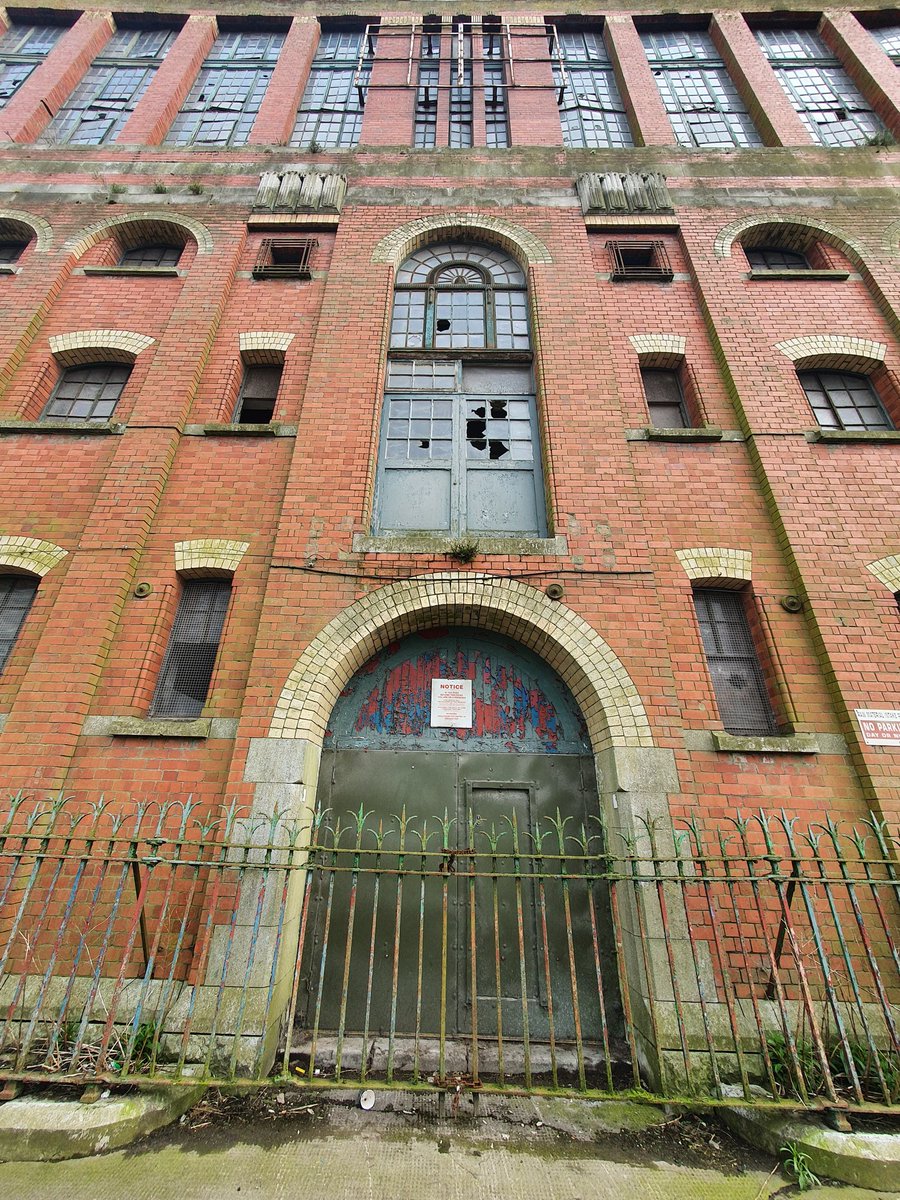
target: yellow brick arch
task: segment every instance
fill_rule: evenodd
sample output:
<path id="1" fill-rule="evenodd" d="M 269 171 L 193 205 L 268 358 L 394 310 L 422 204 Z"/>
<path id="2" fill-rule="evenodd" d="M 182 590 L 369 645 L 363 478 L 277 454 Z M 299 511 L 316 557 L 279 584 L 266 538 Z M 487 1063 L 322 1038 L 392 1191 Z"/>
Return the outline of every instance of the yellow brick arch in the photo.
<path id="1" fill-rule="evenodd" d="M 368 594 L 337 615 L 308 646 L 290 674 L 278 700 L 268 736 L 272 738 L 301 738 L 320 742 L 338 696 L 355 671 L 382 647 L 412 632 L 438 625 L 456 624 L 503 633 L 539 654 L 569 687 L 585 718 L 595 753 L 613 746 L 642 748 L 654 745 L 647 714 L 637 690 L 620 660 L 593 628 L 577 613 L 522 582 L 485 574 L 443 572 L 390 584 Z"/>
<path id="2" fill-rule="evenodd" d="M 19 535 L 0 535 L 0 569 L 15 570 L 42 577 L 59 564 L 67 556 L 68 551 L 51 542 L 31 537 Z"/>
<path id="3" fill-rule="evenodd" d="M 440 239 L 446 240 L 458 238 L 475 241 L 484 241 L 499 246 L 525 265 L 552 263 L 552 258 L 545 244 L 531 232 L 512 222 L 485 214 L 463 212 L 416 219 L 396 228 L 378 243 L 372 256 L 372 261 L 397 267 L 412 253 L 422 246 Z"/>

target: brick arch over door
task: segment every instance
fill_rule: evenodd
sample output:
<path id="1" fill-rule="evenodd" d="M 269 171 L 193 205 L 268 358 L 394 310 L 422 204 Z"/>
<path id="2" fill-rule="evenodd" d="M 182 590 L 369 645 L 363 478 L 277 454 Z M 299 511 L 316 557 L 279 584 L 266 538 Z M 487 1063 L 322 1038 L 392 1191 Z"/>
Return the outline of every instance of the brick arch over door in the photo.
<path id="1" fill-rule="evenodd" d="M 392 584 L 371 592 L 336 616 L 306 649 L 285 684 L 269 730 L 269 738 L 321 740 L 335 702 L 354 672 L 381 648 L 411 632 L 439 625 L 461 625 L 501 632 L 537 653 L 566 683 L 583 712 L 595 754 L 611 747 L 649 748 L 654 744 L 645 708 L 624 666 L 603 639 L 576 613 L 524 583 L 488 575 L 446 572 Z"/>

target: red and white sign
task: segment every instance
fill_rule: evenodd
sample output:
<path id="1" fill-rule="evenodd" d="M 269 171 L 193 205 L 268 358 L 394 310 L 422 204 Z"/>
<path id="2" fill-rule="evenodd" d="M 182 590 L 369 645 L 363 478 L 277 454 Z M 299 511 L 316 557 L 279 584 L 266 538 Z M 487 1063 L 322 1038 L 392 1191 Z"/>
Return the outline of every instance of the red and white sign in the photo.
<path id="1" fill-rule="evenodd" d="M 855 713 L 865 742 L 870 745 L 893 746 L 900 746 L 900 710 L 866 710 L 856 709 Z"/>
<path id="2" fill-rule="evenodd" d="M 431 718 L 430 723 L 432 727 L 455 728 L 471 728 L 473 724 L 472 689 L 472 681 L 467 679 L 433 679 L 431 687 Z"/>

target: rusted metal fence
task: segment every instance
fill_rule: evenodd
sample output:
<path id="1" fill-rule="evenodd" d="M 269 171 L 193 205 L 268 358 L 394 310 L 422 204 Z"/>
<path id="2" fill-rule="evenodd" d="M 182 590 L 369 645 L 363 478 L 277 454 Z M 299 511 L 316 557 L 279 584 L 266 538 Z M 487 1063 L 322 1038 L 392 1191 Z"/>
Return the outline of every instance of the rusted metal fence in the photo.
<path id="1" fill-rule="evenodd" d="M 672 827 L 641 825 L 629 835 L 552 816 L 527 820 L 514 811 L 488 823 L 460 813 L 420 822 L 404 810 L 389 824 L 371 821 L 364 808 L 299 824 L 279 814 L 257 819 L 234 810 L 208 820 L 193 803 L 83 806 L 69 797 L 43 803 L 20 795 L 11 799 L 0 829 L 0 1078 L 109 1082 L 268 1079 L 318 1087 L 380 1080 L 382 1086 L 530 1090 L 564 1087 L 592 1096 L 640 1088 L 654 1097 L 708 1103 L 769 1103 L 896 1112 L 900 1103 L 900 840 L 875 816 L 849 827 L 829 821 L 803 828 L 783 813 Z"/>

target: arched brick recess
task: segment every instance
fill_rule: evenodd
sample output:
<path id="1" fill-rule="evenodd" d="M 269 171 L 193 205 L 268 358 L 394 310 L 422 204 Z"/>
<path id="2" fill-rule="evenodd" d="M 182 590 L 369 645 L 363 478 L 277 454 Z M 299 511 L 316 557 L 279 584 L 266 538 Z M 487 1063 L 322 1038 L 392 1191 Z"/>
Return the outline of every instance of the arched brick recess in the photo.
<path id="1" fill-rule="evenodd" d="M 887 349 L 885 344 L 867 339 L 835 334 L 815 334 L 776 343 L 776 348 L 799 367 L 807 363 L 839 370 L 843 369 L 870 372 L 884 361 Z"/>
<path id="2" fill-rule="evenodd" d="M 210 254 L 213 249 L 213 239 L 207 227 L 193 218 L 171 213 L 149 210 L 112 217 L 85 230 L 75 239 L 67 242 L 65 248 L 79 259 L 91 246 L 128 226 L 146 227 L 147 234 L 155 233 L 157 237 L 165 225 L 173 226 L 197 242 L 197 254 Z"/>
<path id="3" fill-rule="evenodd" d="M 746 217 L 732 222 L 722 228 L 716 236 L 714 243 L 714 251 L 717 258 L 730 258 L 734 242 L 740 240 L 744 234 L 756 229 L 762 230 L 777 226 L 781 226 L 788 237 L 791 227 L 817 235 L 820 240 L 847 255 L 855 265 L 863 266 L 865 249 L 856 241 L 841 231 L 825 223 L 800 216 L 767 215 Z"/>
<path id="4" fill-rule="evenodd" d="M 0 535 L 0 568 L 19 570 L 42 577 L 59 564 L 69 552 L 51 542 L 25 536 Z"/>
<path id="5" fill-rule="evenodd" d="M 511 222 L 482 214 L 466 213 L 450 213 L 437 217 L 419 218 L 395 229 L 378 243 L 372 257 L 373 262 L 398 266 L 415 250 L 440 235 L 445 238 L 462 238 L 487 241 L 503 248 L 519 260 L 529 264 L 552 263 L 551 255 L 545 244 L 527 230 Z"/>
<path id="6" fill-rule="evenodd" d="M 881 559 L 867 565 L 866 569 L 890 591 L 894 593 L 900 592 L 900 554 L 895 554 Z"/>
<path id="7" fill-rule="evenodd" d="M 103 329 L 77 331 L 53 336 L 49 340 L 50 351 L 62 366 L 72 366 L 96 362 L 102 357 L 104 361 L 132 363 L 138 354 L 155 344 L 155 339 L 149 336 L 130 331 Z"/>
<path id="8" fill-rule="evenodd" d="M 52 229 L 49 223 L 44 219 L 25 211 L 12 209 L 0 208 L 0 223 L 7 222 L 26 226 L 32 231 L 35 241 L 35 250 L 40 251 L 45 251 L 49 249 L 52 239 Z"/>
<path id="9" fill-rule="evenodd" d="M 699 547 L 676 550 L 676 556 L 690 579 L 694 581 L 720 584 L 726 586 L 751 581 L 752 556 L 750 551 L 738 549 L 715 547 Z"/>
<path id="10" fill-rule="evenodd" d="M 586 719 L 595 753 L 614 746 L 641 748 L 654 746 L 648 719 L 638 692 L 615 653 L 578 614 L 524 583 L 488 575 L 447 572 L 387 585 L 367 595 L 339 614 L 310 644 L 291 673 L 280 696 L 269 731 L 269 737 L 320 740 L 339 693 L 355 670 L 386 644 L 416 630 L 440 624 L 461 624 L 505 633 L 541 655 L 569 686 Z"/>

